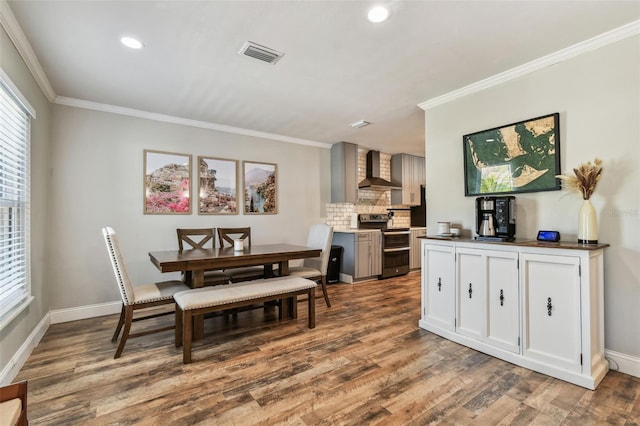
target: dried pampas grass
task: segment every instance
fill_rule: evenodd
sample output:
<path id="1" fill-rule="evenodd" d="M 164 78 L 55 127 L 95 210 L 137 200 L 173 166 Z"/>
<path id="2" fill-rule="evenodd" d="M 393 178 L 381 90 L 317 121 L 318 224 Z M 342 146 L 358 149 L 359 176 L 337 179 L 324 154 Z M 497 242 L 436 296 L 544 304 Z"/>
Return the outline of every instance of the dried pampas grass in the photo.
<path id="1" fill-rule="evenodd" d="M 581 194 L 584 200 L 589 200 L 595 190 L 597 183 L 599 180 L 603 169 L 601 159 L 596 158 L 593 163 L 589 162 L 581 164 L 579 167 L 573 169 L 574 175 L 557 175 L 556 177 L 563 181 L 565 189 L 577 192 Z"/>

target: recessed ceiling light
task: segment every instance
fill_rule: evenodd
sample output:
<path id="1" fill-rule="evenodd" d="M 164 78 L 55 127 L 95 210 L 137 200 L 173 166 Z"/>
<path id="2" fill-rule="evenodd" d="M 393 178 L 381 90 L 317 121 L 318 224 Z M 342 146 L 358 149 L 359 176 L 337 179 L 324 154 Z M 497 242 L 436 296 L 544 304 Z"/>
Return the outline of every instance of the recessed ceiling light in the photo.
<path id="1" fill-rule="evenodd" d="M 121 43 L 130 48 L 135 49 L 140 49 L 143 47 L 143 43 L 136 39 L 131 37 L 122 37 L 121 39 Z"/>
<path id="2" fill-rule="evenodd" d="M 385 6 L 376 6 L 369 10 L 368 14 L 368 18 L 370 22 L 375 23 L 379 23 L 383 22 L 389 18 L 390 12 L 389 8 Z"/>
<path id="3" fill-rule="evenodd" d="M 359 128 L 367 126 L 371 124 L 370 122 L 364 120 L 360 120 L 351 124 L 351 127 L 355 128 Z"/>

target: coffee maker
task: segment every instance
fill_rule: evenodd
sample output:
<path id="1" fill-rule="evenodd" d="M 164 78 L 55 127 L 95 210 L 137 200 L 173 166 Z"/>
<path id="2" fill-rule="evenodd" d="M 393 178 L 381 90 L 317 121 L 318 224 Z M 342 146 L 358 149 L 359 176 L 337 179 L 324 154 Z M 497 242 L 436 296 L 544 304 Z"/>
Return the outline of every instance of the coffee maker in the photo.
<path id="1" fill-rule="evenodd" d="M 515 238 L 515 196 L 502 196 L 500 197 L 480 197 L 476 198 L 476 228 L 477 240 L 499 241 L 513 241 Z"/>

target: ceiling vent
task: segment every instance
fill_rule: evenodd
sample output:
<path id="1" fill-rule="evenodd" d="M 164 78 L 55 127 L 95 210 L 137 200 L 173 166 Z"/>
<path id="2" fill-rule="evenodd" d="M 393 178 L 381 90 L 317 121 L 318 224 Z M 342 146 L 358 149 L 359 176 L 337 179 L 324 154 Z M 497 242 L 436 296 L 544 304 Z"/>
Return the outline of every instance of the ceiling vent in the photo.
<path id="1" fill-rule="evenodd" d="M 242 47 L 239 53 L 259 60 L 267 63 L 274 64 L 280 60 L 285 54 L 269 48 L 250 41 L 247 41 Z"/>

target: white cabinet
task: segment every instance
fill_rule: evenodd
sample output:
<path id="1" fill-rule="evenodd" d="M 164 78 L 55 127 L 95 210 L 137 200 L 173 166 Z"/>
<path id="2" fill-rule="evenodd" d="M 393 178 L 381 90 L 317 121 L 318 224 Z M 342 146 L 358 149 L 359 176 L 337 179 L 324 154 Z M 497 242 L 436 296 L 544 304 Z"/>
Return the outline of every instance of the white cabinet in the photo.
<path id="1" fill-rule="evenodd" d="M 486 301 L 485 288 L 484 257 L 482 251 L 478 250 L 463 249 L 459 249 L 456 254 L 457 257 L 456 284 L 457 291 L 456 328 L 457 333 L 481 340 L 483 339 L 486 332 Z"/>
<path id="2" fill-rule="evenodd" d="M 401 183 L 402 189 L 396 190 L 391 190 L 391 204 L 416 205 L 420 205 L 420 186 L 425 184 L 426 177 L 425 162 L 425 158 L 406 154 L 397 154 L 391 156 L 391 181 Z"/>
<path id="3" fill-rule="evenodd" d="M 486 337 L 487 342 L 492 345 L 516 353 L 520 351 L 520 309 L 518 263 L 518 253 L 510 252 L 491 252 L 486 261 L 487 281 L 487 296 L 488 318 Z"/>
<path id="4" fill-rule="evenodd" d="M 604 358 L 604 311 L 603 294 L 604 282 L 603 261 L 605 244 L 587 246 L 571 243 L 545 244 L 532 241 L 509 243 L 487 243 L 461 239 L 447 240 L 429 237 L 423 241 L 422 278 L 422 316 L 419 326 L 454 341 L 521 366 L 594 390 L 608 370 L 608 363 Z"/>
<path id="5" fill-rule="evenodd" d="M 426 235 L 426 228 L 411 228 L 410 233 L 410 269 L 417 269 L 421 267 L 421 245 L 422 240 Z"/>
<path id="6" fill-rule="evenodd" d="M 526 315 L 524 317 L 524 354 L 533 359 L 560 366 L 566 369 L 579 372 L 581 368 L 580 277 L 580 261 L 578 257 L 531 254 L 524 253 L 522 258 L 523 266 L 522 274 Z"/>
<path id="7" fill-rule="evenodd" d="M 453 331 L 455 318 L 455 262 L 453 246 L 448 245 L 429 244 L 423 246 L 422 281 L 422 303 L 423 321 L 438 328 Z"/>
<path id="8" fill-rule="evenodd" d="M 519 352 L 519 309 L 518 286 L 518 254 L 514 252 L 493 250 L 482 250 L 467 248 L 458 248 L 456 252 L 457 260 L 457 273 L 456 277 L 457 289 L 457 314 L 456 321 L 458 333 L 490 344 L 512 352 Z"/>
<path id="9" fill-rule="evenodd" d="M 382 263 L 381 232 L 378 230 L 370 230 L 368 231 L 359 231 L 355 232 L 351 231 L 334 231 L 333 240 L 332 244 L 342 246 L 344 250 L 341 267 L 341 280 L 348 282 L 380 275 L 382 272 Z"/>

